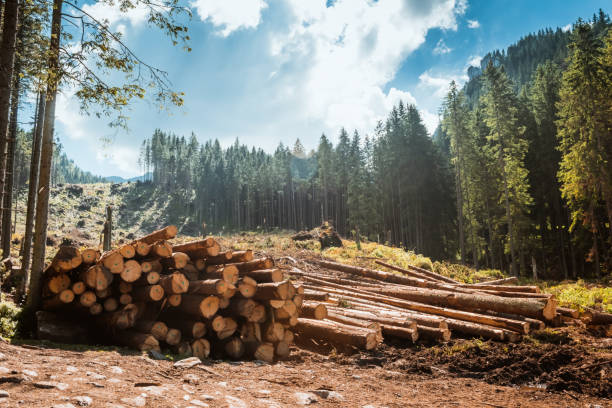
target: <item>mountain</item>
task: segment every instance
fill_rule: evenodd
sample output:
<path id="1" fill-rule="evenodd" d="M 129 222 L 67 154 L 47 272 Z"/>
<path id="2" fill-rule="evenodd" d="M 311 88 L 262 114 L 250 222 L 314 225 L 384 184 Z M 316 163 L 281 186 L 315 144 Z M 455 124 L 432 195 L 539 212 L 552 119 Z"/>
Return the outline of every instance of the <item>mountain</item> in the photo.
<path id="1" fill-rule="evenodd" d="M 107 182 L 116 183 L 123 183 L 130 182 L 143 181 L 152 179 L 152 173 L 149 172 L 143 175 L 130 178 L 125 178 L 118 176 L 109 176 L 104 178 Z"/>

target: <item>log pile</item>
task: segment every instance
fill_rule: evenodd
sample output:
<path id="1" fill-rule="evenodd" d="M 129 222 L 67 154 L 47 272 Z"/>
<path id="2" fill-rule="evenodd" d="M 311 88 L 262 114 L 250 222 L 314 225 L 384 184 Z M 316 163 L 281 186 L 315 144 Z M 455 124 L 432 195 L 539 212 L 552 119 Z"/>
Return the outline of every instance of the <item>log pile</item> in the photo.
<path id="1" fill-rule="evenodd" d="M 381 265 L 402 273 L 403 275 L 338 263 L 321 259 L 310 259 L 308 263 L 315 266 L 304 270 L 293 267 L 289 273 L 304 282 L 304 306 L 302 312 L 303 318 L 298 319 L 298 333 L 320 340 L 330 340 L 334 335 L 337 343 L 351 344 L 362 349 L 371 349 L 384 338 L 394 338 L 415 343 L 418 339 L 428 341 L 448 341 L 452 334 L 463 337 L 480 337 L 497 341 L 516 342 L 531 331 L 544 329 L 547 325 L 555 326 L 562 322 L 573 324 L 579 319 L 589 325 L 612 323 L 612 315 L 600 312 L 588 311 L 579 315 L 577 311 L 558 307 L 554 296 L 541 293 L 538 287 L 510 285 L 517 282 L 515 277 L 472 285 L 459 283 L 449 278 L 424 269 L 413 267 L 408 270 L 377 261 Z M 334 333 L 342 332 L 342 338 Z M 334 331 L 329 328 L 335 324 Z"/>
<path id="2" fill-rule="evenodd" d="M 288 357 L 303 300 L 303 288 L 285 280 L 282 271 L 274 267 L 273 259 L 267 258 L 254 259 L 252 251 L 223 251 L 213 237 L 172 246 L 169 241 L 177 235 L 177 227 L 169 226 L 102 254 L 94 249 L 80 250 L 72 246 L 61 246 L 43 276 L 43 309 L 59 315 L 79 316 L 79 321 L 90 323 L 91 331 L 95 331 L 97 342 L 121 345 L 140 350 L 160 350 L 163 345 L 181 354 L 188 354 L 202 358 L 208 357 L 211 353 L 233 359 L 253 358 L 270 362 Z"/>
<path id="3" fill-rule="evenodd" d="M 537 286 L 516 286 L 516 279 L 512 278 L 474 284 L 463 284 L 425 269 L 414 267 L 406 269 L 376 261 L 393 272 L 363 268 L 320 259 L 309 259 L 302 270 L 294 267 L 286 271 L 279 269 L 271 258 L 255 258 L 252 251 L 223 250 L 212 237 L 174 245 L 168 242 L 176 236 L 176 227 L 170 226 L 101 254 L 95 249 L 80 250 L 70 246 L 61 246 L 44 273 L 43 310 L 68 314 L 90 323 L 100 342 L 123 345 L 141 350 L 159 350 L 162 346 L 180 354 L 188 354 L 202 358 L 211 355 L 233 359 L 252 358 L 271 362 L 288 357 L 296 334 L 302 345 L 304 341 L 325 342 L 342 348 L 373 349 L 387 338 L 405 343 L 447 341 L 452 337 L 475 337 L 513 343 L 532 331 L 562 324 L 586 324 L 609 334 L 612 330 L 612 315 L 592 310 L 580 314 L 574 310 L 557 307 L 555 296 L 541 293 Z"/>

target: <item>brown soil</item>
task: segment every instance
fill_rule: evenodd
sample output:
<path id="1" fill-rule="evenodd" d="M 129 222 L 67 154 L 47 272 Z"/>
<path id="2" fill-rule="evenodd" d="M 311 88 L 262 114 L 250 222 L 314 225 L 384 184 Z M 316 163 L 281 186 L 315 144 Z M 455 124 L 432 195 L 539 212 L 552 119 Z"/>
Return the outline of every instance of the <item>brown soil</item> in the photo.
<path id="1" fill-rule="evenodd" d="M 306 350 L 295 349 L 290 360 L 272 365 L 258 362 L 240 362 L 206 361 L 204 365 L 183 369 L 175 368 L 171 361 L 157 361 L 124 350 L 108 351 L 91 350 L 79 351 L 55 348 L 51 346 L 28 348 L 1 343 L 0 351 L 5 355 L 0 363 L 0 389 L 9 393 L 9 397 L 0 399 L 0 407 L 71 407 L 87 401 L 80 397 L 91 397 L 91 407 L 201 407 L 203 402 L 211 407 L 299 407 L 297 393 L 312 393 L 321 390 L 335 391 L 341 399 L 319 397 L 311 406 L 322 407 L 443 407 L 471 406 L 476 407 L 581 407 L 610 406 L 610 399 L 579 393 L 594 389 L 593 376 L 581 376 L 590 387 L 563 392 L 549 392 L 535 386 L 512 386 L 511 365 L 502 370 L 502 345 L 478 348 L 490 351 L 480 354 L 474 349 L 444 357 L 430 348 L 416 349 L 402 349 L 386 346 L 374 353 L 348 355 L 325 355 Z M 540 368 L 549 370 L 560 365 L 553 360 L 571 361 L 573 354 L 564 345 L 556 355 L 552 350 L 539 356 Z M 563 375 L 565 368 L 579 366 L 566 364 L 557 371 Z M 465 373 L 478 373 L 479 378 L 466 378 Z M 43 389 L 47 382 L 60 388 Z M 532 366 L 518 364 L 523 372 Z M 517 354 L 524 346 L 515 346 Z M 521 383 L 530 376 L 520 377 Z M 508 385 L 493 385 L 502 382 Z M 603 379 L 597 383 L 603 386 Z"/>

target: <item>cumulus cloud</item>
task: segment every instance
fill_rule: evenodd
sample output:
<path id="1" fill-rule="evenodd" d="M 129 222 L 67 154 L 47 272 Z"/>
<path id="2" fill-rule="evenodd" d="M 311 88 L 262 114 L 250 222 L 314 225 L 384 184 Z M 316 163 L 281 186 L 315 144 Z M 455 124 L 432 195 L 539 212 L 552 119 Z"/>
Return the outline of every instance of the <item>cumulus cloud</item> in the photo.
<path id="1" fill-rule="evenodd" d="M 407 92 L 395 89 L 384 92 L 385 85 L 393 79 L 402 61 L 412 52 L 424 43 L 427 32 L 433 28 L 457 30 L 457 16 L 465 11 L 465 1 L 445 0 L 434 0 L 425 2 L 418 0 L 392 0 L 375 2 L 368 0 L 338 0 L 329 7 L 322 1 L 285 0 L 292 15 L 292 22 L 288 32 L 279 33 L 272 38 L 271 52 L 282 64 L 293 64 L 301 67 L 299 80 L 292 94 L 298 95 L 307 119 L 322 120 L 324 124 L 333 129 L 342 126 L 368 131 L 372 130 L 378 120 L 384 117 L 395 101 L 401 99 L 414 104 L 414 98 Z"/>
<path id="2" fill-rule="evenodd" d="M 139 150 L 133 147 L 114 144 L 113 143 L 112 150 L 98 150 L 96 154 L 96 160 L 101 163 L 105 162 L 118 170 L 116 174 L 121 174 L 129 176 L 135 176 L 141 174 L 142 172 L 138 165 L 137 159 L 139 156 Z"/>
<path id="3" fill-rule="evenodd" d="M 443 40 L 444 39 L 440 39 L 436 45 L 436 46 L 433 51 L 433 53 L 437 55 L 441 55 L 449 53 L 453 50 L 447 46 Z"/>
<path id="4" fill-rule="evenodd" d="M 419 76 L 419 87 L 423 87 L 428 88 L 433 90 L 433 95 L 439 98 L 443 98 L 446 94 L 448 90 L 450 82 L 454 80 L 456 82 L 460 85 L 468 79 L 465 74 L 457 75 L 432 75 L 428 70 Z"/>
<path id="5" fill-rule="evenodd" d="M 267 3 L 263 0 L 195 0 L 191 5 L 195 8 L 202 21 L 208 21 L 220 30 L 218 32 L 221 36 L 226 37 L 236 30 L 251 28 L 255 28 L 260 24 L 262 10 L 268 7 Z"/>
<path id="6" fill-rule="evenodd" d="M 567 32 L 571 30 L 572 26 L 572 24 L 568 24 L 562 27 L 562 31 Z"/>
<path id="7" fill-rule="evenodd" d="M 480 23 L 476 20 L 467 20 L 468 26 L 471 29 L 476 29 L 480 27 Z"/>
<path id="8" fill-rule="evenodd" d="M 472 66 L 476 67 L 480 67 L 481 62 L 482 58 L 481 56 L 471 56 L 468 61 L 467 63 L 468 67 Z"/>
<path id="9" fill-rule="evenodd" d="M 73 95 L 71 91 L 65 93 L 63 92 L 58 94 L 56 102 L 56 120 L 63 126 L 64 132 L 61 133 L 64 134 L 70 139 L 75 140 L 83 139 L 86 135 L 84 130 L 87 126 L 88 118 L 80 114 L 80 112 L 77 99 Z"/>
<path id="10" fill-rule="evenodd" d="M 423 122 L 428 131 L 432 136 L 439 123 L 439 116 L 428 111 L 428 110 L 423 109 L 419 111 Z"/>
<path id="11" fill-rule="evenodd" d="M 138 26 L 147 21 L 148 10 L 145 6 L 139 5 L 136 7 L 125 12 L 121 12 L 119 4 L 115 3 L 111 4 L 102 1 L 98 1 L 92 4 L 86 4 L 82 6 L 83 10 L 95 18 L 100 21 L 105 21 L 112 27 L 119 28 L 123 34 L 125 31 L 125 23 L 129 23 L 133 26 Z"/>

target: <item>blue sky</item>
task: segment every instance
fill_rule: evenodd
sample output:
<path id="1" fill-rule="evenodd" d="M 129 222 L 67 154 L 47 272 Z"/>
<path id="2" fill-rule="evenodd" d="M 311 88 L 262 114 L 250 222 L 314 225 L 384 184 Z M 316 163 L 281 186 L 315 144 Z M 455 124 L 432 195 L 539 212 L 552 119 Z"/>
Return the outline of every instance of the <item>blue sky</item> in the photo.
<path id="1" fill-rule="evenodd" d="M 370 133 L 374 127 L 400 99 L 417 105 L 429 130 L 435 128 L 441 99 L 450 80 L 464 81 L 466 69 L 490 50 L 506 47 L 528 33 L 547 27 L 567 27 L 579 17 L 589 18 L 600 8 L 610 13 L 609 1 L 579 0 L 491 0 L 487 1 L 435 0 L 196 0 L 189 2 L 195 14 L 189 25 L 193 52 L 187 53 L 172 45 L 157 31 L 147 27 L 144 13 L 135 10 L 125 15 L 105 3 L 90 2 L 85 6 L 90 13 L 109 20 L 115 29 L 123 33 L 125 42 L 144 60 L 167 71 L 175 89 L 185 92 L 185 106 L 160 113 L 149 101 L 135 103 L 128 111 L 130 132 L 108 128 L 104 120 L 80 115 L 77 102 L 66 88 L 58 99 L 56 132 L 69 156 L 83 169 L 105 176 L 116 175 L 128 177 L 138 175 L 137 157 L 141 142 L 157 128 L 187 136 L 194 132 L 200 141 L 217 138 L 226 146 L 238 138 L 244 143 L 271 151 L 281 142 L 292 145 L 298 136 L 308 149 L 315 148 L 322 131 L 335 141 L 340 128 L 357 129 L 363 134 Z M 111 145 L 103 145 L 101 138 L 113 139 Z"/>

